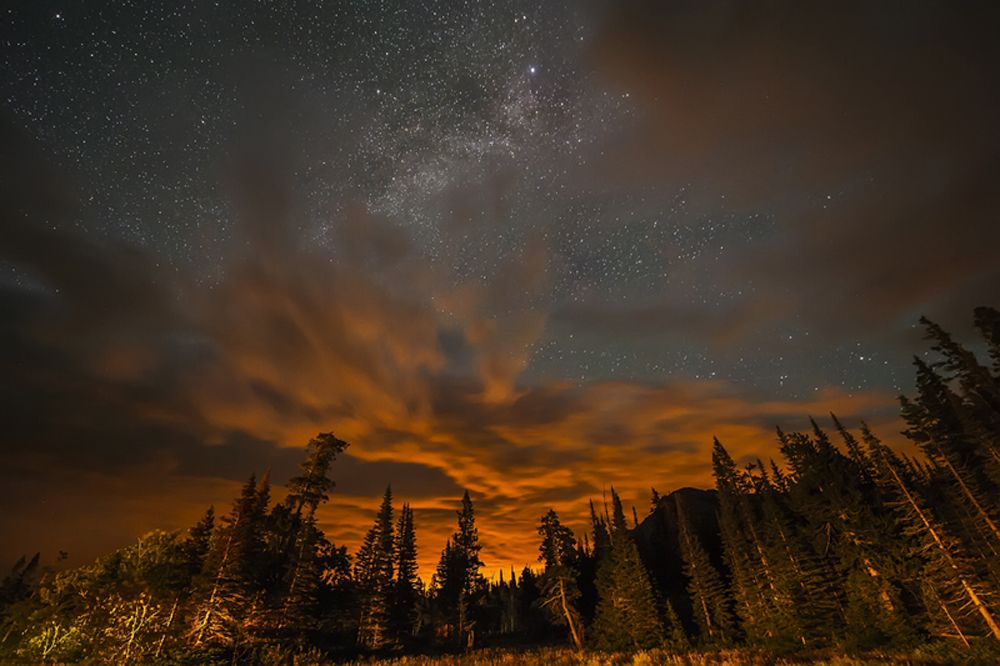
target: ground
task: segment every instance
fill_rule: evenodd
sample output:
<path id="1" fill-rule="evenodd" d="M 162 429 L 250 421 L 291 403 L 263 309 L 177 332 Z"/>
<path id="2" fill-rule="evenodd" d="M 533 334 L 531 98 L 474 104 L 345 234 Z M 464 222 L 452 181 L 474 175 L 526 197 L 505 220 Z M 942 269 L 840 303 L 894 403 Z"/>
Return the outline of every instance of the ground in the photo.
<path id="1" fill-rule="evenodd" d="M 862 666 L 878 664 L 952 664 L 956 663 L 947 652 L 898 656 L 874 654 L 862 657 L 827 655 L 781 657 L 743 650 L 729 650 L 709 652 L 692 652 L 681 654 L 658 650 L 644 651 L 632 654 L 583 652 L 579 653 L 569 649 L 551 648 L 523 651 L 499 650 L 483 650 L 461 655 L 429 656 L 410 656 L 395 658 L 362 660 L 351 662 L 349 666 L 658 666 L 776 666 L 786 664 L 827 664 L 831 666 Z M 981 663 L 975 661 L 962 663 Z"/>

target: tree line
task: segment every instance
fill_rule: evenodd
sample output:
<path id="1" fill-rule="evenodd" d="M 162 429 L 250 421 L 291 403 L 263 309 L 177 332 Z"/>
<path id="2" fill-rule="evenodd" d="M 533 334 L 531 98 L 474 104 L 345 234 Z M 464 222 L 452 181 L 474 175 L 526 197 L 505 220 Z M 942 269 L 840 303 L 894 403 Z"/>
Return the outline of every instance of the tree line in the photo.
<path id="1" fill-rule="evenodd" d="M 590 530 L 578 537 L 551 508 L 540 518 L 538 566 L 486 580 L 473 502 L 467 491 L 461 499 L 454 526 L 430 582 L 419 579 L 414 513 L 406 502 L 397 509 L 388 487 L 370 529 L 356 554 L 332 543 L 318 526 L 316 513 L 334 487 L 330 468 L 348 444 L 325 432 L 310 440 L 298 474 L 287 483 L 284 500 L 272 503 L 269 479 L 251 476 L 226 514 L 218 517 L 211 506 L 199 522 L 184 532 L 153 532 L 87 566 L 58 571 L 23 557 L 0 584 L 0 657 L 44 662 L 98 660 L 120 663 L 278 663 L 299 655 L 317 659 L 339 655 L 469 649 L 482 645 L 570 644 L 579 649 L 626 651 L 653 648 L 680 651 L 748 646 L 765 650 L 910 651 L 934 644 L 969 654 L 999 654 L 1000 619 L 1000 310 L 977 308 L 974 319 L 988 360 L 984 362 L 933 322 L 922 320 L 936 360 L 915 357 L 916 391 L 900 400 L 906 435 L 923 454 L 912 458 L 890 449 L 864 424 L 854 433 L 833 417 L 829 433 L 813 421 L 809 432 L 777 432 L 781 460 L 737 462 L 717 439 L 712 449 L 715 492 L 680 490 L 662 497 L 654 488 L 649 512 L 641 519 L 633 506 L 630 522 L 617 492 L 590 509 Z"/>

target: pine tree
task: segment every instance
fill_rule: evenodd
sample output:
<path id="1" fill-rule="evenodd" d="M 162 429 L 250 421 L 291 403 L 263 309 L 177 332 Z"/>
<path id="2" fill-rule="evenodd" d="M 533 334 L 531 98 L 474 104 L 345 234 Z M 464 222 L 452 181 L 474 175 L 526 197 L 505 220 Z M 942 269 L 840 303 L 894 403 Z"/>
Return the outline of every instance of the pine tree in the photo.
<path id="1" fill-rule="evenodd" d="M 954 498 L 952 503 L 966 513 L 971 529 L 969 537 L 981 548 L 989 550 L 992 557 L 1000 557 L 1000 521 L 993 513 L 1000 491 L 993 483 L 989 471 L 992 466 L 989 442 L 984 442 L 970 433 L 976 427 L 969 424 L 968 406 L 953 392 L 944 379 L 918 357 L 913 361 L 917 369 L 918 400 L 913 401 L 901 396 L 902 412 L 908 426 L 904 434 L 920 445 L 927 458 L 944 472 Z"/>
<path id="2" fill-rule="evenodd" d="M 910 552 L 912 545 L 900 531 L 891 509 L 886 505 L 875 481 L 876 470 L 870 457 L 858 440 L 831 414 L 834 423 L 848 451 L 848 457 L 839 453 L 825 463 L 816 460 L 808 473 L 799 474 L 794 492 L 798 509 L 802 512 L 813 531 L 825 535 L 824 546 L 837 566 L 845 599 L 847 645 L 852 648 L 870 648 L 885 645 L 904 647 L 914 644 L 918 637 L 914 618 L 919 612 L 907 582 L 913 575 L 915 562 Z"/>
<path id="3" fill-rule="evenodd" d="M 581 649 L 583 644 L 583 621 L 577 606 L 580 594 L 576 581 L 578 574 L 576 567 L 577 546 L 575 538 L 569 528 L 562 525 L 556 512 L 551 509 L 541 518 L 538 532 L 542 539 L 539 549 L 539 559 L 545 566 L 541 581 L 541 605 L 557 623 L 566 625 L 576 649 Z"/>
<path id="4" fill-rule="evenodd" d="M 592 528 L 593 554 L 595 558 L 598 562 L 604 559 L 610 549 L 611 540 L 609 526 L 604 517 L 597 514 L 593 501 L 591 499 L 590 504 L 590 509 Z"/>
<path id="5" fill-rule="evenodd" d="M 401 638 L 414 635 L 417 625 L 417 616 L 421 585 L 418 575 L 416 540 L 412 510 L 408 503 L 403 503 L 395 532 L 396 575 L 394 585 L 390 623 L 393 634 Z"/>
<path id="6" fill-rule="evenodd" d="M 877 466 L 880 482 L 886 493 L 894 498 L 894 506 L 906 532 L 919 540 L 927 561 L 923 574 L 925 590 L 928 594 L 928 611 L 946 619 L 939 623 L 952 628 L 965 640 L 965 635 L 976 632 L 978 628 L 966 629 L 978 619 L 980 626 L 996 639 L 1000 641 L 1000 626 L 996 612 L 990 605 L 997 593 L 978 578 L 972 564 L 961 551 L 956 540 L 936 517 L 917 492 L 912 481 L 900 467 L 898 461 L 866 428 L 863 432 Z"/>
<path id="7" fill-rule="evenodd" d="M 214 506 L 209 506 L 204 515 L 189 531 L 185 546 L 192 575 L 196 574 L 202 570 L 210 548 L 215 525 L 215 517 Z"/>
<path id="8" fill-rule="evenodd" d="M 299 474 L 291 479 L 288 484 L 288 494 L 286 502 L 293 510 L 294 514 L 299 515 L 305 510 L 313 513 L 319 505 L 328 499 L 328 494 L 335 487 L 335 483 L 328 475 L 329 468 L 337 455 L 341 453 L 350 445 L 346 442 L 338 439 L 331 433 L 320 433 L 307 444 L 307 457 L 300 467 Z"/>
<path id="9" fill-rule="evenodd" d="M 529 640 L 537 640 L 546 634 L 546 630 L 550 627 L 545 611 L 540 608 L 543 593 L 540 578 L 530 567 L 524 566 L 518 578 L 515 593 L 519 631 L 522 636 Z"/>
<path id="10" fill-rule="evenodd" d="M 358 644 L 369 649 L 380 649 L 391 641 L 389 626 L 394 582 L 393 570 L 396 557 L 391 488 L 386 488 L 374 525 L 368 533 L 357 559 L 355 575 L 360 591 L 360 614 L 358 634 Z"/>
<path id="11" fill-rule="evenodd" d="M 472 647 L 474 642 L 475 618 L 474 608 L 478 595 L 485 585 L 485 580 L 479 572 L 483 564 L 479 556 L 481 548 L 478 531 L 475 525 L 474 511 L 469 492 L 465 491 L 462 500 L 462 506 L 458 514 L 458 528 L 453 537 L 453 543 L 462 565 L 462 582 L 458 604 L 458 636 L 468 647 Z"/>
<path id="12" fill-rule="evenodd" d="M 319 505 L 327 501 L 329 493 L 336 485 L 329 477 L 329 469 L 336 457 L 348 447 L 347 443 L 334 437 L 332 433 L 320 433 L 307 444 L 306 459 L 300 464 L 299 473 L 288 482 L 288 493 L 282 506 L 272 513 L 272 524 L 281 525 L 274 541 L 278 550 L 273 554 L 277 560 L 283 595 L 277 625 L 279 629 L 294 628 L 299 631 L 309 628 L 323 580 L 323 566 L 319 555 L 327 543 L 317 525 L 316 515 Z"/>
<path id="13" fill-rule="evenodd" d="M 788 627 L 790 610 L 787 604 L 781 603 L 772 563 L 758 532 L 758 518 L 750 500 L 751 484 L 718 439 L 713 440 L 713 468 L 719 500 L 719 520 L 725 559 L 730 571 L 732 592 L 742 629 L 751 643 L 761 644 L 773 641 Z"/>
<path id="14" fill-rule="evenodd" d="M 691 642 L 677 613 L 669 599 L 666 603 L 666 609 L 665 613 L 667 630 L 666 645 L 671 651 L 678 653 L 688 652 L 691 647 Z"/>
<path id="15" fill-rule="evenodd" d="M 715 645 L 723 645 L 729 643 L 734 637 L 734 625 L 727 591 L 719 574 L 698 538 L 692 531 L 687 513 L 682 499 L 679 494 L 676 498 L 679 539 L 685 575 L 688 580 L 687 589 L 691 599 L 694 617 L 704 643 Z"/>
<path id="16" fill-rule="evenodd" d="M 446 541 L 431 581 L 431 586 L 433 594 L 433 610 L 434 622 L 438 626 L 440 634 L 446 637 L 455 637 L 457 621 L 455 621 L 461 589 L 464 566 L 453 546 L 451 536 Z"/>
<path id="17" fill-rule="evenodd" d="M 28 598 L 34 589 L 39 568 L 40 554 L 36 553 L 29 561 L 24 555 L 16 561 L 10 572 L 0 583 L 0 618 L 6 620 L 5 615 L 8 608 L 15 603 Z"/>
<path id="18" fill-rule="evenodd" d="M 483 579 L 479 571 L 483 565 L 479 557 L 482 546 L 479 542 L 479 534 L 475 524 L 474 508 L 469 494 L 466 490 L 462 499 L 461 508 L 458 513 L 458 528 L 453 537 L 453 544 L 462 557 L 465 565 L 464 578 L 464 588 L 469 592 L 478 586 Z"/>
<path id="19" fill-rule="evenodd" d="M 446 544 L 433 579 L 434 597 L 444 625 L 442 632 L 451 637 L 460 645 L 472 647 L 474 643 L 477 611 L 486 587 L 486 582 L 480 571 L 483 565 L 479 555 L 481 548 L 472 502 L 469 493 L 465 490 L 458 515 L 458 528 Z"/>
<path id="20" fill-rule="evenodd" d="M 256 568 L 261 554 L 264 511 L 268 495 L 267 482 L 257 483 L 253 474 L 243 489 L 223 527 L 219 531 L 214 545 L 206 560 L 206 581 L 196 603 L 191 637 L 195 647 L 207 642 L 231 645 L 244 632 L 248 611 L 257 591 Z"/>
<path id="21" fill-rule="evenodd" d="M 664 637 L 663 630 L 657 612 L 651 583 L 628 529 L 621 502 L 616 492 L 612 488 L 613 514 L 610 536 L 611 543 L 608 555 L 599 566 L 597 581 L 599 600 L 591 634 L 596 648 L 608 650 L 623 650 L 644 649 L 662 645 Z"/>
<path id="22" fill-rule="evenodd" d="M 771 482 L 763 466 L 759 463 L 755 466 L 759 473 L 751 476 L 760 506 L 760 535 L 774 575 L 774 605 L 779 609 L 785 638 L 797 641 L 805 645 L 824 645 L 839 637 L 837 633 L 844 625 L 843 603 L 836 573 L 827 556 L 829 552 L 829 523 L 822 530 L 826 533 L 816 542 L 808 537 L 812 535 L 789 496 L 781 493 Z M 817 455 L 829 448 L 826 442 L 811 443 L 807 436 L 796 433 L 782 435 L 784 439 L 783 452 L 791 447 L 793 443 Z M 798 487 L 798 479 L 794 476 L 787 481 L 792 488 Z M 807 459 L 810 454 L 800 451 L 797 455 Z"/>

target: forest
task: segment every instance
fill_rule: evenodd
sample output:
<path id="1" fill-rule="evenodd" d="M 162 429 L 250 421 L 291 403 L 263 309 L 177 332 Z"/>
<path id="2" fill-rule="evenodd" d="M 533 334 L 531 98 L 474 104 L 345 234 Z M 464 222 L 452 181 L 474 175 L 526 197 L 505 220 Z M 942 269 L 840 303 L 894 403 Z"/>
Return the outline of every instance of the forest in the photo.
<path id="1" fill-rule="evenodd" d="M 891 448 L 863 423 L 844 425 L 832 414 L 828 425 L 803 432 L 776 431 L 781 460 L 737 462 L 717 439 L 711 456 L 716 488 L 651 492 L 649 510 L 628 512 L 616 490 L 590 504 L 590 533 L 576 535 L 552 509 L 537 522 L 538 564 L 490 581 L 483 576 L 475 507 L 468 492 L 457 502 L 456 523 L 430 582 L 417 577 L 417 526 L 409 504 L 397 505 L 388 487 L 364 543 L 355 554 L 331 542 L 318 526 L 317 512 L 333 490 L 337 457 L 349 444 L 325 432 L 309 441 L 299 473 L 287 483 L 284 499 L 273 502 L 268 478 L 251 476 L 226 511 L 210 509 L 186 532 L 153 531 L 88 565 L 72 569 L 40 565 L 40 555 L 19 559 L 0 584 L 0 660 L 10 663 L 290 664 L 536 650 L 582 655 L 647 654 L 650 663 L 666 663 L 668 655 L 741 653 L 806 659 L 834 654 L 930 663 L 1000 662 L 1000 310 L 976 308 L 973 321 L 982 338 L 965 347 L 939 326 L 923 319 L 929 353 L 914 357 L 915 389 L 900 399 L 902 418 L 916 454 L 908 456 Z"/>

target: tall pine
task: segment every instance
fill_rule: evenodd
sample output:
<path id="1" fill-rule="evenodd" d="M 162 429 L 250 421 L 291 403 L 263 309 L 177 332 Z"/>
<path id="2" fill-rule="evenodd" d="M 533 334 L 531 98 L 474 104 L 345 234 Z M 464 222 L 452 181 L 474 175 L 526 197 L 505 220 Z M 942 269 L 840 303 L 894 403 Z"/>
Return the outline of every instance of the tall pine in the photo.
<path id="1" fill-rule="evenodd" d="M 678 533 L 684 573 L 688 580 L 687 589 L 690 596 L 694 618 L 700 633 L 701 642 L 710 645 L 726 645 L 735 638 L 735 628 L 728 593 L 721 577 L 691 526 L 687 511 L 681 496 L 676 495 L 676 504 L 678 519 Z"/>
<path id="2" fill-rule="evenodd" d="M 595 648 L 606 650 L 630 650 L 652 648 L 663 644 L 664 634 L 657 610 L 652 586 L 635 544 L 629 532 L 620 498 L 612 488 L 613 513 L 610 535 L 610 548 L 604 559 L 599 565 L 596 582 L 599 598 L 591 635 Z"/>
<path id="3" fill-rule="evenodd" d="M 418 576 L 417 551 L 413 512 L 408 503 L 403 503 L 395 531 L 395 577 L 391 600 L 390 627 L 395 636 L 403 640 L 414 636 L 418 630 L 418 616 L 421 591 L 421 582 Z"/>
<path id="4" fill-rule="evenodd" d="M 478 609 L 486 589 L 486 582 L 480 571 L 483 565 L 479 555 L 481 549 L 473 505 L 469 493 L 465 491 L 457 514 L 458 520 L 457 529 L 446 544 L 433 581 L 435 603 L 443 626 L 441 632 L 458 644 L 467 647 L 474 646 Z"/>
<path id="5" fill-rule="evenodd" d="M 556 623 L 566 625 L 571 639 L 577 650 L 582 648 L 584 638 L 582 617 L 578 609 L 580 593 L 576 580 L 579 573 L 577 569 L 577 544 L 572 532 L 568 527 L 562 525 L 556 512 L 550 508 L 541 519 L 538 532 L 541 537 L 539 560 L 544 563 L 545 568 L 541 578 L 541 604 Z"/>
<path id="6" fill-rule="evenodd" d="M 391 640 L 389 625 L 394 584 L 395 539 L 391 488 L 387 488 L 373 526 L 369 531 L 359 552 L 355 568 L 355 577 L 359 590 L 360 602 L 358 632 L 358 644 L 365 648 L 378 649 L 386 646 Z"/>

